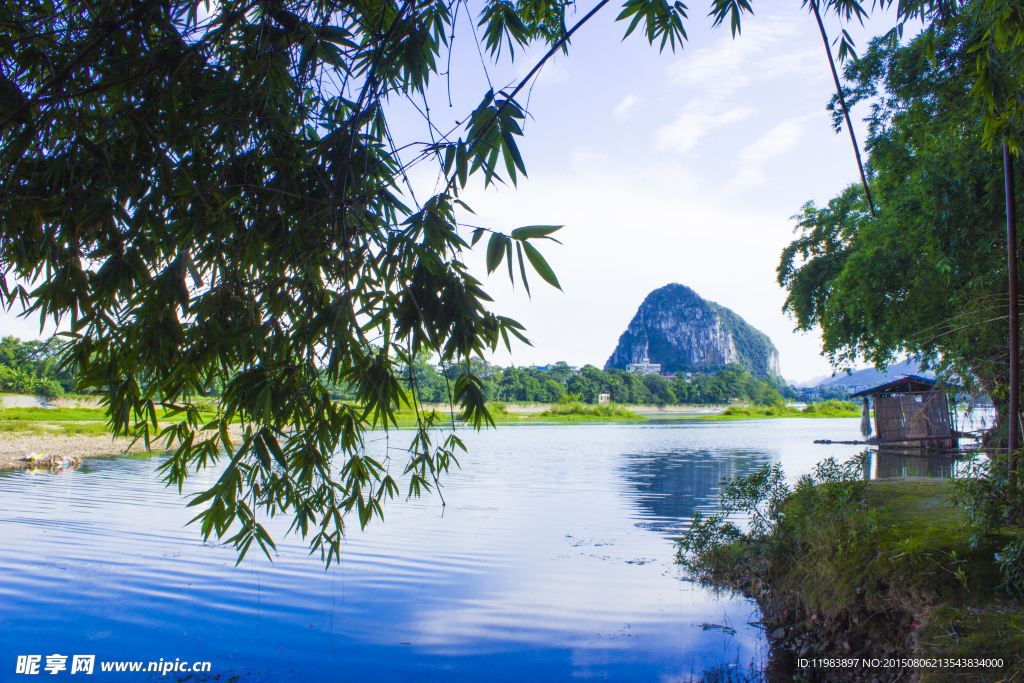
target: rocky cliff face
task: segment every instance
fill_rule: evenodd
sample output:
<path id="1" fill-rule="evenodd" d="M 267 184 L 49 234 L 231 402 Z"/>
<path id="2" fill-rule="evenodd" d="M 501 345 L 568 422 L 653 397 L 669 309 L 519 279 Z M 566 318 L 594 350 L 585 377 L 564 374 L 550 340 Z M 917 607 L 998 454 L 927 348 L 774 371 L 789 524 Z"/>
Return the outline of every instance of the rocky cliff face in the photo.
<path id="1" fill-rule="evenodd" d="M 651 292 L 644 301 L 625 332 L 621 335 L 617 346 L 604 369 L 625 369 L 626 365 L 648 359 L 652 363 L 661 363 L 663 372 L 694 371 L 738 362 L 755 376 L 780 375 L 778 351 L 767 336 L 754 328 L 729 309 L 703 299 L 687 286 L 671 284 Z"/>

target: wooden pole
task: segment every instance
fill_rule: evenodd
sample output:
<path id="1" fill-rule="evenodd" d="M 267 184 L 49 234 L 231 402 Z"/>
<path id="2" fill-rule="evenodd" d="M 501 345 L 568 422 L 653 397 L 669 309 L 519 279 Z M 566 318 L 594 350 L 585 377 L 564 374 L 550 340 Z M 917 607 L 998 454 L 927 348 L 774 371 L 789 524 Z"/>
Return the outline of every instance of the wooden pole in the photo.
<path id="1" fill-rule="evenodd" d="M 1008 466 L 1011 478 L 1015 475 L 1017 468 L 1016 450 L 1019 446 L 1019 319 L 1017 285 L 1016 207 L 1014 184 L 1013 157 L 1007 144 L 1004 141 L 1003 148 L 1006 209 L 1009 306 L 1009 365 Z"/>
<path id="2" fill-rule="evenodd" d="M 831 53 L 830 47 L 817 4 L 817 0 L 811 0 L 810 4 L 813 10 L 826 51 L 838 97 L 841 104 L 854 150 L 866 197 L 872 217 L 876 216 L 872 196 L 866 178 L 860 152 L 855 136 L 848 107 L 847 107 L 834 62 Z"/>

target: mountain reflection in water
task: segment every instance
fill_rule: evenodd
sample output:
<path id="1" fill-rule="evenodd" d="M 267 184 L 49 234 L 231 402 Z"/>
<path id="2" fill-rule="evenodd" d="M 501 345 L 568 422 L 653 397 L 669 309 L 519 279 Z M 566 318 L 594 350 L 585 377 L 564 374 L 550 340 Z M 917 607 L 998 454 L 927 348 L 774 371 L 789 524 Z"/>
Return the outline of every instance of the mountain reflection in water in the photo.
<path id="1" fill-rule="evenodd" d="M 623 469 L 644 518 L 634 526 L 652 530 L 678 537 L 697 509 L 714 507 L 722 479 L 745 476 L 764 464 L 771 462 L 771 458 L 763 452 L 739 451 L 695 451 L 682 449 L 663 453 L 649 453 L 626 455 Z"/>

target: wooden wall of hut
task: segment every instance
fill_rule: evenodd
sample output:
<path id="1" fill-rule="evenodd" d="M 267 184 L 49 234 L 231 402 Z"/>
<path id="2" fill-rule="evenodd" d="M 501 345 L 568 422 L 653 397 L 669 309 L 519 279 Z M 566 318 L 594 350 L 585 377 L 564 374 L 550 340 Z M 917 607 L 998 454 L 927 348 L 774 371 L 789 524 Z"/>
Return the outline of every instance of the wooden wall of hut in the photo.
<path id="1" fill-rule="evenodd" d="M 944 391 L 928 391 L 930 392 L 900 394 L 874 397 L 874 407 L 877 438 L 880 443 L 900 443 L 917 442 L 917 445 L 938 445 L 951 446 L 952 434 L 949 409 Z"/>

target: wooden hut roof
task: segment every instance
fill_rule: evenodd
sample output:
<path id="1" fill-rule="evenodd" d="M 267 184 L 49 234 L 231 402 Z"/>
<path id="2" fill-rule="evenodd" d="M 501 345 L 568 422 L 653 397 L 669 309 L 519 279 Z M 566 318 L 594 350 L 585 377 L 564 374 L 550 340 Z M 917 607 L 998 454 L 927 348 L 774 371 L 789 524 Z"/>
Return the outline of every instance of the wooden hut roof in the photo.
<path id="1" fill-rule="evenodd" d="M 915 375 L 905 375 L 898 379 L 881 385 L 860 391 L 849 395 L 852 398 L 866 396 L 928 392 L 935 389 L 935 380 Z"/>

